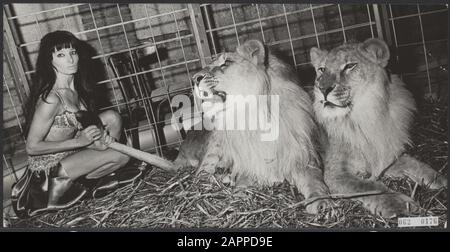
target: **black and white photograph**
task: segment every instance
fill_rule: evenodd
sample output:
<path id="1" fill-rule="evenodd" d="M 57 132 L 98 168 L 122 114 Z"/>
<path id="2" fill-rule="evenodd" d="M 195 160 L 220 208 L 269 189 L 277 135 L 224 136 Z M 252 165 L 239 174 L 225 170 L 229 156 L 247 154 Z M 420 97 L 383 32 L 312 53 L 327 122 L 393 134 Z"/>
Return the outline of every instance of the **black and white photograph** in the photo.
<path id="1" fill-rule="evenodd" d="M 256 1 L 237 3 L 164 2 L 8 3 L 3 4 L 3 107 L 2 150 L 3 182 L 3 230 L 81 229 L 147 230 L 332 230 L 447 230 L 448 186 L 448 4 L 326 3 L 261 3 Z M 258 240 L 267 246 L 270 240 Z"/>

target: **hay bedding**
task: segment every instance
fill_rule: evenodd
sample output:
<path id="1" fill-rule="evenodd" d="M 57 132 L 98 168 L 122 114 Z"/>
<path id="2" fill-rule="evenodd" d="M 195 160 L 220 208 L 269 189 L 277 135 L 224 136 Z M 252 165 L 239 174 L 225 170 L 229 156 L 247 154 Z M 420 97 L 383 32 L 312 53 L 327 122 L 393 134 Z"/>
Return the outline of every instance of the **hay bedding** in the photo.
<path id="1" fill-rule="evenodd" d="M 26 228 L 80 227 L 87 228 L 235 228 L 388 228 L 397 227 L 397 220 L 388 220 L 372 215 L 358 203 L 345 199 L 336 199 L 335 215 L 331 217 L 329 212 L 311 216 L 305 212 L 305 206 L 300 203 L 303 199 L 296 189 L 285 182 L 271 187 L 238 189 L 227 186 L 211 177 L 205 176 L 196 177 L 194 169 L 188 169 L 172 174 L 147 166 L 147 175 L 141 180 L 125 186 L 102 198 L 85 200 L 71 209 L 42 215 L 24 220 L 10 219 L 11 227 Z M 426 104 L 421 110 L 412 131 L 414 145 L 407 152 L 429 164 L 447 175 L 448 148 L 447 135 L 447 105 L 438 107 L 434 104 Z M 446 190 L 430 190 L 424 187 L 419 187 L 407 179 L 399 179 L 383 178 L 384 182 L 391 188 L 406 193 L 418 201 L 423 209 L 421 216 L 439 216 L 439 227 L 446 225 L 447 199 Z"/>

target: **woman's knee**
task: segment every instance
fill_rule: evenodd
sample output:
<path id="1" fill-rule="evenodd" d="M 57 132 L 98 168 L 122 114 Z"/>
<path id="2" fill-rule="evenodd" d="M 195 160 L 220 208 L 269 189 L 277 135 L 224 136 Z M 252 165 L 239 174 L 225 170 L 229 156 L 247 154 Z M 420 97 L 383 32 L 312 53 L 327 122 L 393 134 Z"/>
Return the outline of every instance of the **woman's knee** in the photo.
<path id="1" fill-rule="evenodd" d="M 113 110 L 108 110 L 99 114 L 100 120 L 101 118 L 102 123 L 108 127 L 121 128 L 122 126 L 122 119 L 119 113 Z"/>

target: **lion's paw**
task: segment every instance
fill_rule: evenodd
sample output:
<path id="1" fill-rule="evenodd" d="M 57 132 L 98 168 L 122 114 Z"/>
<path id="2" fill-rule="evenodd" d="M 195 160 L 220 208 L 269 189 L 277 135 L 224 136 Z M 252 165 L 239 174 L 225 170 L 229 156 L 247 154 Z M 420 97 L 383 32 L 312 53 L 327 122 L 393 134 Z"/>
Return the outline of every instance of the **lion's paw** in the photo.
<path id="1" fill-rule="evenodd" d="M 185 167 L 186 166 L 180 163 L 174 163 L 170 170 L 171 171 L 172 171 L 176 172 L 184 169 Z"/>
<path id="2" fill-rule="evenodd" d="M 430 186 L 430 189 L 435 189 L 448 188 L 447 185 L 447 178 L 439 174 L 433 181 Z"/>
<path id="3" fill-rule="evenodd" d="M 194 159 L 177 158 L 174 162 L 173 160 L 173 164 L 170 170 L 172 171 L 176 171 L 183 170 L 186 168 L 192 167 L 197 168 L 199 165 L 199 161 Z"/>
<path id="4" fill-rule="evenodd" d="M 231 174 L 219 174 L 215 175 L 217 179 L 223 183 L 224 185 L 233 186 L 235 185 L 235 181 L 232 177 Z"/>
<path id="5" fill-rule="evenodd" d="M 205 166 L 203 165 L 199 167 L 196 172 L 196 175 L 198 175 L 202 172 L 205 172 L 207 174 L 212 175 L 214 174 L 216 170 L 215 166 L 207 165 Z"/>
<path id="6" fill-rule="evenodd" d="M 334 203 L 332 200 L 326 199 L 320 199 L 322 200 L 317 200 L 311 203 L 306 206 L 306 212 L 310 214 L 317 214 L 334 209 L 335 204 Z"/>
<path id="7" fill-rule="evenodd" d="M 391 218 L 408 215 L 415 212 L 419 210 L 419 208 L 412 198 L 400 193 L 390 193 L 388 194 L 381 195 L 374 197 L 373 201 L 368 203 L 368 209 L 374 214 L 380 215 L 384 218 Z"/>

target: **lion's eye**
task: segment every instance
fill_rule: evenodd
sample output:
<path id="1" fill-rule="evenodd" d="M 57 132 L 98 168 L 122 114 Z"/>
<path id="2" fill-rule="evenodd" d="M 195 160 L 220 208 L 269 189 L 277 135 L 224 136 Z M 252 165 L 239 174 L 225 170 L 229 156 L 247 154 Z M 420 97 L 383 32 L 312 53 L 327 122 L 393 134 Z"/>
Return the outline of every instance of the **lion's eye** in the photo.
<path id="1" fill-rule="evenodd" d="M 232 61 L 228 59 L 227 59 L 222 63 L 221 67 L 227 67 L 231 65 L 232 63 Z"/>
<path id="2" fill-rule="evenodd" d="M 357 66 L 357 63 L 350 63 L 346 64 L 343 70 L 344 71 L 349 71 L 353 69 Z"/>
<path id="3" fill-rule="evenodd" d="M 316 70 L 320 73 L 326 72 L 325 71 L 325 67 L 320 67 Z"/>

